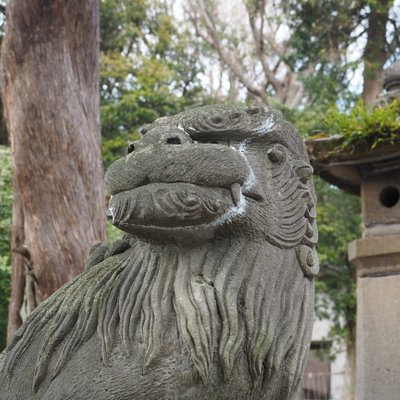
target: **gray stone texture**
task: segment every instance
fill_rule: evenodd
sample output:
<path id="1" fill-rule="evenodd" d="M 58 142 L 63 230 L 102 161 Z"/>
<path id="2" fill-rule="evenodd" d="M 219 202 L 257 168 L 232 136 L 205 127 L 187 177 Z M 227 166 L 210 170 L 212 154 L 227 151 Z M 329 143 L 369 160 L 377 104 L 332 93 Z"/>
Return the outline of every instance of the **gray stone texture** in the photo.
<path id="1" fill-rule="evenodd" d="M 112 165 L 105 176 L 107 189 L 112 196 L 108 213 L 114 225 L 126 232 L 124 238 L 110 245 L 100 244 L 93 249 L 86 264 L 86 271 L 58 291 L 35 310 L 17 333 L 3 356 L 0 377 L 0 400 L 31 400 L 216 399 L 247 399 L 294 400 L 298 392 L 307 356 L 313 321 L 314 277 L 319 270 L 315 247 L 317 240 L 315 201 L 311 167 L 302 141 L 293 126 L 283 120 L 279 112 L 254 106 L 215 105 L 203 107 L 158 120 L 142 129 L 143 139 L 129 146 L 129 154 Z"/>
<path id="2" fill-rule="evenodd" d="M 364 237 L 391 234 L 400 234 L 400 182 L 399 171 L 390 173 L 382 174 L 364 179 L 361 185 L 361 194 L 363 221 L 365 229 Z"/>
<path id="3" fill-rule="evenodd" d="M 382 106 L 386 104 L 390 103 L 394 100 L 400 101 L 400 61 L 397 61 L 389 66 L 384 72 L 383 91 L 378 98 L 376 102 L 376 106 Z"/>
<path id="4" fill-rule="evenodd" d="M 359 278 L 357 288 L 358 301 L 357 334 L 357 399 L 368 400 L 398 400 L 400 391 L 400 312 L 400 275 L 376 278 L 372 277 Z"/>
<path id="5" fill-rule="evenodd" d="M 400 185 L 398 173 L 391 172 L 365 178 L 361 184 L 361 191 L 364 226 L 364 238 L 351 242 L 349 246 L 349 259 L 357 270 L 357 340 L 356 363 L 356 399 L 373 400 L 379 399 L 392 400 L 399 400 L 400 386 L 400 270 L 400 208 L 399 195 Z M 399 166 L 394 161 L 391 166 Z"/>
<path id="6" fill-rule="evenodd" d="M 357 270 L 357 276 L 362 277 L 368 277 L 376 276 L 376 277 L 400 274 L 400 235 L 387 235 L 385 236 L 373 236 L 362 239 L 355 240 L 350 243 L 348 250 L 349 260 L 353 263 Z"/>

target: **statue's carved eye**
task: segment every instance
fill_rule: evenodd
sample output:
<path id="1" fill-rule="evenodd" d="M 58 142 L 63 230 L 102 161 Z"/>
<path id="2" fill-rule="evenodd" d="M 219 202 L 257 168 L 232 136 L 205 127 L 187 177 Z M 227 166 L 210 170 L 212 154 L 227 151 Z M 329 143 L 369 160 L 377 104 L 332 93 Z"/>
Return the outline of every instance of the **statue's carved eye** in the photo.
<path id="1" fill-rule="evenodd" d="M 275 163 L 281 162 L 284 158 L 284 152 L 278 148 L 276 147 L 272 147 L 267 153 L 270 160 Z"/>

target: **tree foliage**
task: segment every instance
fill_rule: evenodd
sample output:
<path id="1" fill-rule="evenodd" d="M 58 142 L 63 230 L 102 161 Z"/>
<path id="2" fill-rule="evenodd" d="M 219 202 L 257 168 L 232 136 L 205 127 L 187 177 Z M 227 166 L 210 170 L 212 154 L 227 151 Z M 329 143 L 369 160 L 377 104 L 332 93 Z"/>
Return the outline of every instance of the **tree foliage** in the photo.
<path id="1" fill-rule="evenodd" d="M 292 31 L 290 42 L 293 50 L 286 60 L 295 71 L 301 71 L 312 70 L 305 81 L 306 88 L 315 101 L 335 101 L 338 96 L 348 95 L 346 89 L 357 74 L 362 75 L 362 93 L 364 101 L 368 104 L 372 104 L 381 89 L 382 72 L 385 63 L 398 57 L 400 49 L 400 24 L 399 5 L 392 0 L 329 0 L 322 2 L 311 0 L 284 0 L 284 6 L 289 17 L 289 25 Z"/>
<path id="2" fill-rule="evenodd" d="M 329 134 L 340 134 L 342 138 L 340 146 L 342 148 L 346 147 L 353 151 L 359 144 L 366 144 L 369 148 L 373 149 L 379 144 L 389 144 L 394 145 L 399 142 L 400 126 L 399 102 L 395 100 L 389 104 L 377 107 L 371 110 L 361 99 L 350 111 L 346 113 L 341 111 L 336 107 L 329 109 L 324 120 L 323 129 Z"/>
<path id="3" fill-rule="evenodd" d="M 189 43 L 189 39 L 185 32 L 177 28 L 167 4 L 158 1 L 142 0 L 133 2 L 129 0 L 102 0 L 101 5 L 101 96 L 102 118 L 103 152 L 106 165 L 123 152 L 128 141 L 137 138 L 137 130 L 140 125 L 151 122 L 158 117 L 176 113 L 199 102 L 202 88 L 198 77 L 201 68 L 199 50 L 194 43 Z"/>
<path id="4" fill-rule="evenodd" d="M 319 278 L 316 282 L 317 300 L 316 309 L 318 318 L 332 321 L 332 327 L 329 333 L 329 339 L 346 342 L 350 345 L 353 340 L 356 312 L 356 292 L 355 271 L 349 264 L 347 258 L 347 247 L 351 241 L 360 237 L 361 233 L 361 212 L 360 199 L 353 195 L 347 194 L 323 181 L 319 178 L 315 178 L 315 182 L 318 199 L 317 207 L 319 236 L 318 251 L 321 267 Z"/>
<path id="5" fill-rule="evenodd" d="M 320 103 L 327 105 L 338 100 L 354 101 L 355 97 L 362 91 L 364 101 L 371 105 L 381 89 L 383 65 L 399 56 L 400 48 L 400 4 L 392 0 L 330 0 L 323 2 L 311 0 L 235 0 L 227 4 L 219 0 L 202 0 L 187 2 L 188 13 L 197 35 L 211 49 L 210 56 L 224 73 L 220 74 L 226 92 L 230 97 L 245 93 L 251 98 L 263 103 L 270 103 L 271 99 L 289 107 L 305 106 Z"/>

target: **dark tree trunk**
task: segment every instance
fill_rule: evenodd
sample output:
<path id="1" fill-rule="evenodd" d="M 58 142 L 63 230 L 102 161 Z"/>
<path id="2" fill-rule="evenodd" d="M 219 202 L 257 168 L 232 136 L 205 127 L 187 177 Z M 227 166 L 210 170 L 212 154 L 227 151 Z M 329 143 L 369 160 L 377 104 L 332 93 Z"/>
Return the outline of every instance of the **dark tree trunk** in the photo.
<path id="1" fill-rule="evenodd" d="M 382 79 L 383 67 L 387 59 L 388 55 L 386 48 L 386 26 L 388 18 L 388 14 L 393 2 L 392 0 L 383 0 L 375 4 L 370 5 L 371 9 L 368 21 L 367 40 L 366 46 L 364 52 L 364 71 L 363 76 L 364 80 L 362 96 L 366 104 L 373 105 L 382 90 Z"/>
<path id="2" fill-rule="evenodd" d="M 0 145 L 4 145 L 9 146 L 8 133 L 6 127 L 5 121 L 3 115 L 3 107 L 0 99 Z"/>
<path id="3" fill-rule="evenodd" d="M 10 0 L 7 5 L 7 26 L 2 48 L 1 69 L 2 96 L 13 155 L 14 216 L 13 226 L 12 291 L 8 333 L 10 337 L 21 322 L 20 315 L 22 300 L 32 299 L 32 289 L 35 304 L 28 304 L 32 308 L 48 297 L 58 288 L 82 271 L 85 259 L 92 244 L 105 238 L 103 176 L 100 147 L 99 100 L 99 0 Z M 27 273 L 33 283 L 27 296 Z"/>

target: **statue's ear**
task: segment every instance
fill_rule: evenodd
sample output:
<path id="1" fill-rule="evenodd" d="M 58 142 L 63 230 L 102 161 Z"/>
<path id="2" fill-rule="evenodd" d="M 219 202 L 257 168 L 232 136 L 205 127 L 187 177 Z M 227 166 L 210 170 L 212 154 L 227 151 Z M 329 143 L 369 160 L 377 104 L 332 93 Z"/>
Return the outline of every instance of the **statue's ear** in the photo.
<path id="1" fill-rule="evenodd" d="M 90 268 L 100 263 L 105 260 L 105 259 L 114 255 L 121 254 L 130 247 L 130 243 L 126 240 L 122 239 L 118 239 L 109 245 L 106 243 L 97 243 L 93 245 L 90 251 L 89 256 L 85 264 L 85 270 Z"/>
<path id="2" fill-rule="evenodd" d="M 313 168 L 308 162 L 301 160 L 297 161 L 294 166 L 293 171 L 299 178 L 302 182 L 302 183 L 306 183 L 311 180 L 313 173 Z"/>
<path id="3" fill-rule="evenodd" d="M 126 250 L 131 247 L 131 244 L 124 238 L 120 239 L 118 239 L 113 242 L 110 244 L 108 249 L 105 254 L 105 258 L 111 257 L 111 256 L 123 253 Z"/>
<path id="4" fill-rule="evenodd" d="M 98 264 L 104 260 L 104 258 L 105 254 L 108 249 L 108 245 L 105 243 L 100 242 L 93 245 L 90 250 L 88 258 L 86 261 L 85 266 L 85 270 L 86 270 Z"/>

